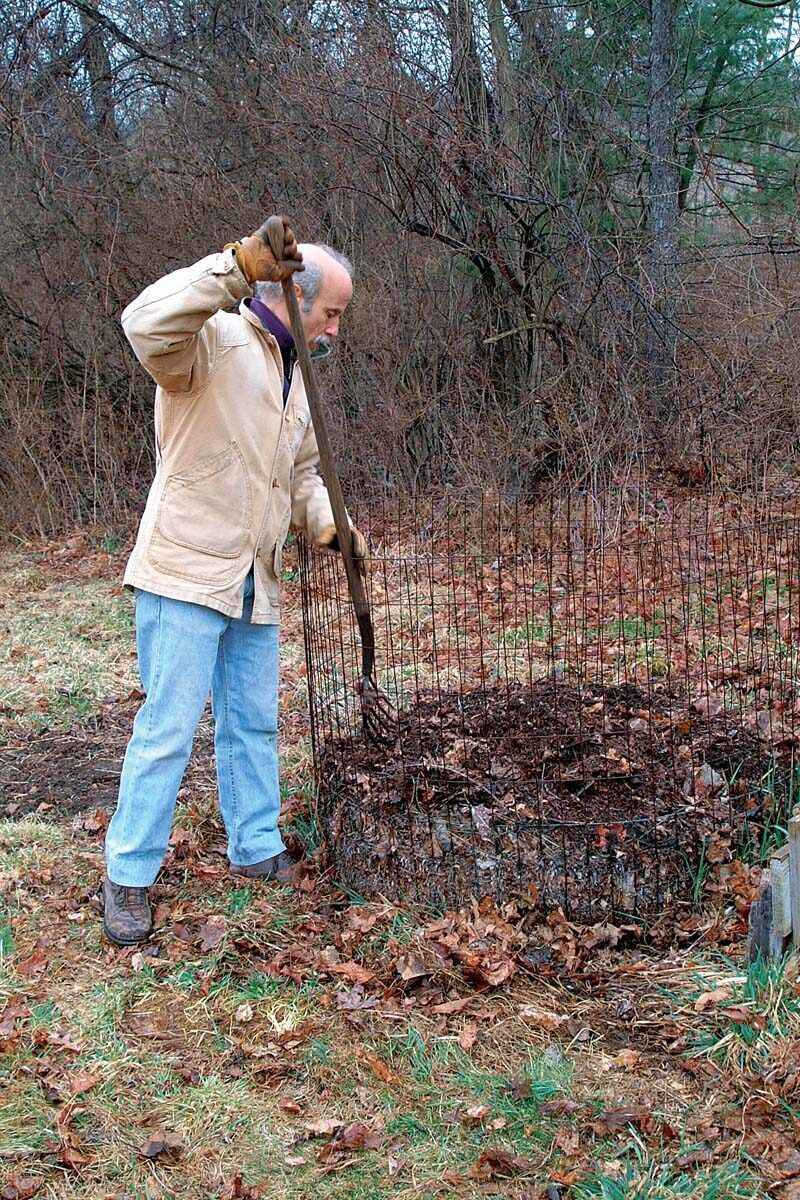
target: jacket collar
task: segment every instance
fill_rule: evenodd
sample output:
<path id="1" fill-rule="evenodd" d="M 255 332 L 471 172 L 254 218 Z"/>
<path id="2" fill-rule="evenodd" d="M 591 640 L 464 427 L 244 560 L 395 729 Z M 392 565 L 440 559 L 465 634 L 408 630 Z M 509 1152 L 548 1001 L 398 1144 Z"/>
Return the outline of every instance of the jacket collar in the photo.
<path id="1" fill-rule="evenodd" d="M 250 313 L 256 316 L 261 323 L 275 338 L 282 352 L 286 352 L 294 348 L 294 339 L 292 333 L 270 308 L 257 297 L 253 298 L 244 302 Z"/>

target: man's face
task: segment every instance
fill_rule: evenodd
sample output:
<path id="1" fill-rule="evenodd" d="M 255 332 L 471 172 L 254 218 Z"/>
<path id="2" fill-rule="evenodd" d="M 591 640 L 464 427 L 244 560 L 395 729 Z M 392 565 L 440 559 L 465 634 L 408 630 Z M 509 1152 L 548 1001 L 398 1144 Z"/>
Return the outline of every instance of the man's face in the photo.
<path id="1" fill-rule="evenodd" d="M 301 297 L 297 297 L 300 301 L 301 318 L 309 348 L 315 349 L 323 345 L 331 346 L 338 334 L 340 319 L 352 296 L 352 282 L 346 270 L 339 263 L 331 262 L 330 267 L 326 262 L 319 291 L 309 312 L 304 311 Z"/>

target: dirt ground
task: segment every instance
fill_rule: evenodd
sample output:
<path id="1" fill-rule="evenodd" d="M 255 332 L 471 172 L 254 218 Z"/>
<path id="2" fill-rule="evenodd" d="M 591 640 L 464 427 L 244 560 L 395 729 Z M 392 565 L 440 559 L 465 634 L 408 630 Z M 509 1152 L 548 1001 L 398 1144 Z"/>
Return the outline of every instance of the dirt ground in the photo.
<path id="1" fill-rule="evenodd" d="M 472 904 L 446 913 L 358 895 L 326 866 L 312 809 L 305 683 L 297 592 L 287 584 L 281 693 L 284 824 L 292 844 L 307 854 L 294 888 L 246 886 L 228 875 L 215 797 L 210 720 L 205 717 L 179 802 L 170 854 L 154 892 L 157 925 L 151 942 L 140 950 L 118 950 L 102 941 L 96 900 L 104 832 L 114 801 L 122 755 L 138 701 L 130 600 L 118 589 L 125 539 L 97 530 L 55 544 L 26 546 L 0 556 L 0 1191 L 2 1197 L 268 1197 L 362 1200 L 494 1196 L 510 1200 L 800 1197 L 800 990 L 793 962 L 747 966 L 742 944 L 758 869 L 756 852 L 744 863 L 720 845 L 702 880 L 702 904 L 643 933 L 637 925 L 605 921 L 579 926 L 557 911 L 530 914 L 520 902 Z"/>

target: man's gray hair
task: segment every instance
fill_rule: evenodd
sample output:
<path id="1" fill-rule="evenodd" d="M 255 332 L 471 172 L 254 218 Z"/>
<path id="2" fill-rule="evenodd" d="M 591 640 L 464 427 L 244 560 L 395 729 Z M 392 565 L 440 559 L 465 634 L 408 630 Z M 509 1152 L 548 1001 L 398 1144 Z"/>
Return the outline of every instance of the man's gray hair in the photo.
<path id="1" fill-rule="evenodd" d="M 319 264 L 308 262 L 303 271 L 296 274 L 296 281 L 302 293 L 301 308 L 306 313 L 310 312 L 319 293 L 323 272 Z M 256 296 L 265 303 L 279 300 L 282 296 L 282 284 L 265 281 L 260 281 L 255 286 Z M 345 268 L 351 279 L 355 278 L 352 261 L 344 254 L 327 244 L 314 242 L 315 247 L 323 251 Z"/>

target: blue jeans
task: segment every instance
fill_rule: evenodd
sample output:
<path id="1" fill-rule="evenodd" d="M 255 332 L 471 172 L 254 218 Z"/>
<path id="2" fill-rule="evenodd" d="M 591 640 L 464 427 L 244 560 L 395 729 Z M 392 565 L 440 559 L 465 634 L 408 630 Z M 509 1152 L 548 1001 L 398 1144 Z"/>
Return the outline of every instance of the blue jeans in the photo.
<path id="1" fill-rule="evenodd" d="M 118 804 L 106 836 L 106 866 L 111 881 L 128 886 L 149 886 L 154 881 L 167 851 L 177 795 L 189 758 L 196 728 L 211 689 L 215 728 L 215 755 L 221 813 L 227 831 L 229 859 L 236 865 L 252 865 L 285 849 L 277 827 L 280 805 L 277 742 L 278 677 L 278 626 L 251 624 L 253 581 L 252 573 L 244 584 L 244 607 L 241 619 L 230 618 L 207 607 L 138 590 L 136 594 L 136 634 L 139 668 L 146 699 L 135 719 L 122 770 Z"/>

